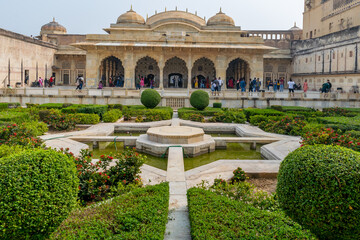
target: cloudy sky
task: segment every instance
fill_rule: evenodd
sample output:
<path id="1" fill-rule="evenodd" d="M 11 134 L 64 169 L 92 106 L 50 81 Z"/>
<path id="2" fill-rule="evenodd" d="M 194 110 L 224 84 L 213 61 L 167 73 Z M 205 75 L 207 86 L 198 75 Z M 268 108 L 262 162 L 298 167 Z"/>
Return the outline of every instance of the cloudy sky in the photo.
<path id="1" fill-rule="evenodd" d="M 133 9 L 145 18 L 147 14 L 151 16 L 157 11 L 164 11 L 165 7 L 169 10 L 173 10 L 177 6 L 179 10 L 184 10 L 188 8 L 190 12 L 197 13 L 199 16 L 209 18 L 217 13 L 221 6 L 223 11 L 234 19 L 237 26 L 241 26 L 245 30 L 288 30 L 296 21 L 298 26 L 302 27 L 303 0 L 211 0 L 55 0 L 0 0 L 0 27 L 8 30 L 27 35 L 38 35 L 40 31 L 41 26 L 51 21 L 54 16 L 60 24 L 66 27 L 68 32 L 73 34 L 77 33 L 81 34 L 92 33 L 104 33 L 102 29 L 108 27 L 111 23 L 115 23 L 118 16 L 130 9 L 130 5 L 133 4 Z"/>

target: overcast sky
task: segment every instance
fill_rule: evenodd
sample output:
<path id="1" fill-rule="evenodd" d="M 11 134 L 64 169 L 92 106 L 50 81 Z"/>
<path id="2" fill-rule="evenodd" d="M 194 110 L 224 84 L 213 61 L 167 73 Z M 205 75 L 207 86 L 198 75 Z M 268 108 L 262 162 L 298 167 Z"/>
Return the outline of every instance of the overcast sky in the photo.
<path id="1" fill-rule="evenodd" d="M 209 18 L 219 12 L 220 7 L 222 7 L 222 11 L 233 18 L 237 26 L 241 26 L 243 30 L 286 30 L 292 27 L 295 21 L 299 27 L 302 27 L 303 0 L 55 0 L 0 0 L 0 27 L 12 31 L 26 35 L 38 35 L 40 31 L 41 26 L 51 21 L 54 16 L 61 25 L 67 28 L 68 33 L 74 34 L 99 33 L 105 33 L 102 29 L 110 26 L 111 23 L 115 23 L 118 16 L 130 9 L 130 5 L 133 4 L 133 9 L 145 18 L 147 14 L 151 16 L 157 11 L 164 11 L 165 7 L 169 10 L 173 10 L 177 6 L 179 10 L 184 10 L 188 8 L 190 12 L 195 13 L 196 10 L 199 16 Z"/>

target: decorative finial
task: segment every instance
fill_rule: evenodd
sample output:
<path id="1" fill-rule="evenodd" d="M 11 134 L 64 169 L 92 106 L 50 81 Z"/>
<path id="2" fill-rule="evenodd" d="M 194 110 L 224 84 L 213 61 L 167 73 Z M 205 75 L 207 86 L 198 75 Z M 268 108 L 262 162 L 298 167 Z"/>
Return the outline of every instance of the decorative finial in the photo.
<path id="1" fill-rule="evenodd" d="M 131 3 L 131 7 L 130 11 L 133 11 L 133 8 Z"/>
<path id="2" fill-rule="evenodd" d="M 186 8 L 186 12 L 188 12 L 188 8 Z"/>
<path id="3" fill-rule="evenodd" d="M 206 16 L 204 16 L 204 21 L 206 21 Z"/>
<path id="4" fill-rule="evenodd" d="M 148 20 L 148 13 L 146 16 L 146 20 Z"/>
<path id="5" fill-rule="evenodd" d="M 157 14 L 157 10 L 155 10 L 155 16 Z"/>
<path id="6" fill-rule="evenodd" d="M 222 7 L 220 7 L 220 12 L 218 13 L 222 13 Z"/>
<path id="7" fill-rule="evenodd" d="M 55 22 L 55 17 L 53 17 L 53 22 Z"/>
<path id="8" fill-rule="evenodd" d="M 166 13 L 167 9 L 165 6 L 165 11 Z"/>
<path id="9" fill-rule="evenodd" d="M 176 5 L 175 11 L 179 10 L 178 9 Z"/>
<path id="10" fill-rule="evenodd" d="M 294 23 L 294 27 L 298 27 L 296 25 L 296 20 Z"/>
<path id="11" fill-rule="evenodd" d="M 197 16 L 197 11 L 195 11 L 195 15 Z"/>

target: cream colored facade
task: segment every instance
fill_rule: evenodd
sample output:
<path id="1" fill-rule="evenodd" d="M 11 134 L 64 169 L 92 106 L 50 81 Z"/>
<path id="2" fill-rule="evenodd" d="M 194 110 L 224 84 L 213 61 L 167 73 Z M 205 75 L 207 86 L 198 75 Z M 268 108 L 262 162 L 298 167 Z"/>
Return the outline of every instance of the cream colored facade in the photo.
<path id="1" fill-rule="evenodd" d="M 132 9 L 118 18 L 117 23 L 104 30 L 109 34 L 87 35 L 85 42 L 72 45 L 86 51 L 86 64 L 87 86 L 96 87 L 101 79 L 108 86 L 108 78 L 124 74 L 125 88 L 135 88 L 135 80 L 140 76 L 155 78 L 155 87 L 164 88 L 191 88 L 195 78 L 206 78 L 213 79 L 218 76 L 225 81 L 231 78 L 245 78 L 247 82 L 250 78 L 263 78 L 264 55 L 276 49 L 265 45 L 261 37 L 250 37 L 247 32 L 236 26 L 233 20 L 221 12 L 211 18 L 207 22 L 202 18 L 191 13 L 183 11 L 168 11 L 156 14 L 145 20 Z M 173 83 L 172 76 L 178 76 L 181 80 L 181 85 Z"/>
<path id="2" fill-rule="evenodd" d="M 360 25 L 360 0 L 305 0 L 305 9 L 303 17 L 303 39 L 308 39 L 321 37 L 326 35 L 344 30 L 355 27 Z"/>
<path id="3" fill-rule="evenodd" d="M 293 79 L 298 83 L 308 82 L 310 90 L 319 90 L 324 82 L 328 80 L 332 83 L 334 90 L 349 92 L 357 90 L 360 84 L 360 67 L 359 60 L 360 54 L 359 50 L 360 38 L 360 0 L 322 0 L 309 1 L 305 0 L 304 25 L 303 36 L 304 40 L 292 42 L 293 68 Z"/>
<path id="4" fill-rule="evenodd" d="M 40 41 L 35 39 L 11 32 L 1 29 L 0 30 L 0 87 L 5 87 L 10 84 L 10 85 L 14 86 L 18 83 L 23 84 L 27 75 L 30 81 L 34 81 L 40 77 L 45 78 L 51 76 L 54 57 L 56 51 L 56 47 L 55 45 Z"/>

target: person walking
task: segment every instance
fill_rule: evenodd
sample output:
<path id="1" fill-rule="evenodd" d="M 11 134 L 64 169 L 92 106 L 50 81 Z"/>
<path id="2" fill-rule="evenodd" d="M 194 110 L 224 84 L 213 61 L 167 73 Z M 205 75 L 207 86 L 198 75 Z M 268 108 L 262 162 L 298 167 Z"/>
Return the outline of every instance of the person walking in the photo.
<path id="1" fill-rule="evenodd" d="M 289 93 L 291 98 L 291 92 L 293 97 L 294 97 L 294 89 L 295 81 L 294 83 L 292 79 L 290 79 L 289 83 L 288 81 L 289 89 Z"/>
<path id="2" fill-rule="evenodd" d="M 303 90 L 305 94 L 308 90 L 308 83 L 306 79 L 303 85 Z"/>
<path id="3" fill-rule="evenodd" d="M 240 83 L 241 91 L 241 92 L 245 92 L 246 90 L 246 85 L 245 78 L 243 78 Z"/>
<path id="4" fill-rule="evenodd" d="M 252 81 L 252 85 L 253 91 L 251 92 L 256 92 L 256 88 L 257 82 L 255 77 Z"/>
<path id="5" fill-rule="evenodd" d="M 141 89 L 140 84 L 141 78 L 140 80 L 140 75 L 136 78 L 135 82 L 136 80 L 135 84 L 136 86 L 136 90 L 140 90 Z"/>
<path id="6" fill-rule="evenodd" d="M 39 87 L 43 87 L 43 80 L 40 76 L 38 82 L 39 83 Z"/>
<path id="7" fill-rule="evenodd" d="M 143 76 L 141 76 L 140 85 L 141 88 L 144 88 L 145 82 L 145 80 Z"/>
<path id="8" fill-rule="evenodd" d="M 273 88 L 274 92 L 277 92 L 278 82 L 275 78 L 273 85 Z"/>
<path id="9" fill-rule="evenodd" d="M 236 84 L 236 88 L 238 92 L 240 88 L 240 79 L 237 79 Z"/>
<path id="10" fill-rule="evenodd" d="M 220 94 L 222 86 L 223 86 L 223 79 L 222 81 L 221 77 L 219 77 L 218 82 L 219 83 L 218 88 L 218 96 Z"/>

